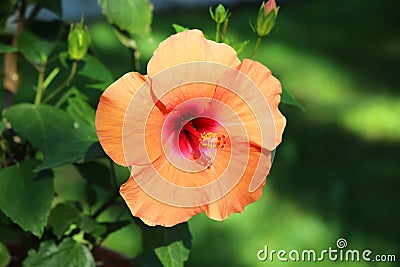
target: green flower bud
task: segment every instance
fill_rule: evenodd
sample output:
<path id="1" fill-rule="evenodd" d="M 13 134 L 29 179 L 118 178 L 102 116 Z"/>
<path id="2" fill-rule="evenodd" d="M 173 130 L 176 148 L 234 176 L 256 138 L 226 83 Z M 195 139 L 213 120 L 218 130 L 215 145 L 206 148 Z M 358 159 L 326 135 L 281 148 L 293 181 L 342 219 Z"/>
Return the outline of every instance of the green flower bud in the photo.
<path id="1" fill-rule="evenodd" d="M 71 59 L 76 60 L 80 60 L 86 55 L 91 42 L 90 35 L 88 30 L 86 26 L 83 25 L 83 20 L 79 23 L 71 26 L 68 36 L 68 52 Z"/>
<path id="2" fill-rule="evenodd" d="M 266 4 L 263 2 L 259 10 L 258 16 L 257 17 L 257 21 L 256 25 L 255 30 L 259 37 L 263 37 L 269 34 L 273 28 L 274 27 L 278 12 L 279 8 L 280 7 L 277 8 L 275 0 L 269 0 Z"/>
<path id="3" fill-rule="evenodd" d="M 230 14 L 229 10 L 225 8 L 222 4 L 219 4 L 216 8 L 214 13 L 211 7 L 209 9 L 210 14 L 212 18 L 216 23 L 221 24 L 225 22 L 228 17 L 229 19 Z"/>

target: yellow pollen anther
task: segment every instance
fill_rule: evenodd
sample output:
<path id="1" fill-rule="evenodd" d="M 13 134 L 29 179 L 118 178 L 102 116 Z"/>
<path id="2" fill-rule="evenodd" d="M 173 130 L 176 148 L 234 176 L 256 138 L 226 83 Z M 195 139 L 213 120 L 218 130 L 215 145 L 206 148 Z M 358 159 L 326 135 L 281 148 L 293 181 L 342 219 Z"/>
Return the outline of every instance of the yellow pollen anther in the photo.
<path id="1" fill-rule="evenodd" d="M 221 138 L 217 133 L 211 132 L 203 132 L 200 137 L 199 140 L 200 144 L 204 147 L 211 148 L 216 148 L 218 147 L 220 143 L 219 141 Z"/>

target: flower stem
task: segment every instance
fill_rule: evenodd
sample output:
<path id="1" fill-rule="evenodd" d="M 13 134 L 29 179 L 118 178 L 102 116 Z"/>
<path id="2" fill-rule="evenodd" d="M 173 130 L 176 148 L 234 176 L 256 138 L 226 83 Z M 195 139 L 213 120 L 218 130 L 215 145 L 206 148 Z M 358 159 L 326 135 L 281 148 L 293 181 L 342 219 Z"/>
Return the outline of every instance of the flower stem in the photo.
<path id="1" fill-rule="evenodd" d="M 256 44 L 252 52 L 248 57 L 250 59 L 255 55 L 257 51 L 262 40 L 262 37 L 258 37 Z"/>
<path id="2" fill-rule="evenodd" d="M 225 35 L 226 34 L 229 22 L 229 19 L 227 18 L 224 23 L 223 26 L 221 34 L 222 39 L 224 39 Z"/>
<path id="3" fill-rule="evenodd" d="M 43 83 L 44 81 L 44 76 L 45 68 L 43 67 L 39 67 L 38 70 L 38 76 L 37 89 L 35 98 L 34 103 L 36 105 L 40 104 L 41 102 L 42 97 L 44 89 Z"/>
<path id="4" fill-rule="evenodd" d="M 75 75 L 77 70 L 78 62 L 79 61 L 73 60 L 71 68 L 70 73 L 65 82 L 58 87 L 49 95 L 44 99 L 45 104 L 46 103 L 56 96 L 58 94 L 67 86 L 69 86 Z"/>
<path id="5" fill-rule="evenodd" d="M 218 44 L 220 40 L 220 25 L 222 24 L 218 23 L 216 25 L 216 33 L 215 40 Z"/>

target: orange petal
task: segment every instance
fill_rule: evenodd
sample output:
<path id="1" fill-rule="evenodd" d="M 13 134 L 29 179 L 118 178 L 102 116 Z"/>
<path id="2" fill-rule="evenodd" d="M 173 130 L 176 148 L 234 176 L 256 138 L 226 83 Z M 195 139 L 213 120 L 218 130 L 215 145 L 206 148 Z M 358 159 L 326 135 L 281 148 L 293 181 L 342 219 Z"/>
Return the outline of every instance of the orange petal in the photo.
<path id="1" fill-rule="evenodd" d="M 250 149 L 250 157 L 244 174 L 237 185 L 226 195 L 220 199 L 206 206 L 206 212 L 207 216 L 215 220 L 221 221 L 229 217 L 232 213 L 243 212 L 245 207 L 249 204 L 259 199 L 262 194 L 262 189 L 265 184 L 266 179 L 264 178 L 268 175 L 271 165 L 271 153 L 267 151 L 260 152 L 259 148 L 252 146 Z M 263 181 L 255 190 L 251 191 L 251 183 L 255 180 Z"/>
<path id="2" fill-rule="evenodd" d="M 234 49 L 226 44 L 214 42 L 206 39 L 201 31 L 197 30 L 187 30 L 180 33 L 174 34 L 162 42 L 155 51 L 147 66 L 147 72 L 150 77 L 170 67 L 184 63 L 190 62 L 203 61 L 214 62 L 234 67 L 238 66 L 240 62 Z"/>
<path id="3" fill-rule="evenodd" d="M 245 125 L 250 140 L 270 151 L 274 150 L 281 141 L 283 132 L 286 122 L 285 118 L 278 109 L 280 100 L 281 88 L 279 81 L 272 75 L 268 68 L 257 62 L 250 60 L 244 60 L 242 64 L 238 67 L 236 72 L 227 72 L 228 77 L 222 80 L 226 81 L 216 88 L 215 98 L 225 103 L 235 110 Z"/>
<path id="4" fill-rule="evenodd" d="M 96 131 L 100 142 L 103 148 L 113 161 L 122 166 L 127 166 L 123 143 L 124 122 L 126 114 L 132 100 L 132 98 L 144 84 L 148 81 L 147 77 L 135 72 L 131 72 L 124 75 L 108 87 L 103 94 L 100 99 L 96 113 Z M 146 143 L 153 158 L 159 157 L 161 148 L 159 146 L 153 144 L 157 144 L 157 135 L 159 137 L 159 133 L 154 125 L 159 125 L 160 128 L 163 122 L 159 122 L 160 112 L 156 109 L 153 110 L 150 117 L 149 121 L 154 123 L 149 123 L 148 134 L 146 131 Z M 150 140 L 151 140 L 153 146 L 149 146 Z M 136 113 L 134 111 L 130 113 Z"/>
<path id="5" fill-rule="evenodd" d="M 193 216 L 204 211 L 211 218 L 217 220 L 223 220 L 233 213 L 238 212 L 243 212 L 244 207 L 260 198 L 262 193 L 262 186 L 251 192 L 249 189 L 251 183 L 255 176 L 262 176 L 263 186 L 265 183 L 265 177 L 268 173 L 271 166 L 271 155 L 268 151 L 266 154 L 260 154 L 259 148 L 251 146 L 249 154 L 248 162 L 241 162 L 236 157 L 231 158 L 230 151 L 219 152 L 212 168 L 196 174 L 184 172 L 174 167 L 165 159 L 157 159 L 153 166 L 164 178 L 168 177 L 172 183 L 190 186 L 197 186 L 196 190 L 201 190 L 201 177 L 215 174 L 219 177 L 224 173 L 230 161 L 234 172 L 238 173 L 245 172 L 239 181 L 226 195 L 211 203 L 192 207 L 180 207 L 159 201 L 157 197 L 149 194 L 131 177 L 125 184 L 121 186 L 120 192 L 128 206 L 133 216 L 139 217 L 142 221 L 151 226 L 160 225 L 169 227 L 188 220 Z M 150 170 L 151 166 L 141 166 L 137 174 L 151 180 Z M 173 191 L 167 191 L 164 187 L 155 185 L 159 194 L 170 194 L 176 198 L 180 195 Z M 193 194 L 188 194 L 183 197 L 189 198 L 193 198 Z M 219 186 L 224 186 L 224 184 L 219 184 Z"/>
<path id="6" fill-rule="evenodd" d="M 170 91 L 162 97 L 160 98 L 161 102 L 165 104 L 167 108 L 167 110 L 171 110 L 180 104 L 191 99 L 199 98 L 203 97 L 212 98 L 215 92 L 216 86 L 212 84 L 200 83 L 193 83 L 189 84 L 184 84 L 177 87 Z"/>
<path id="7" fill-rule="evenodd" d="M 283 132 L 286 124 L 286 119 L 279 110 L 278 106 L 280 102 L 280 96 L 282 92 L 282 88 L 279 80 L 274 77 L 269 69 L 262 64 L 256 61 L 245 59 L 242 63 L 238 68 L 239 71 L 247 75 L 258 87 L 261 91 L 265 98 L 266 98 L 273 116 L 274 121 L 275 125 L 276 145 L 281 144 Z"/>
<path id="8" fill-rule="evenodd" d="M 177 207 L 166 204 L 159 201 L 146 194 L 131 176 L 128 181 L 120 187 L 120 193 L 127 204 L 133 216 L 139 217 L 143 222 L 150 226 L 161 225 L 166 227 L 170 227 L 182 222 L 188 221 L 194 215 L 204 211 L 204 207 L 187 208 Z"/>

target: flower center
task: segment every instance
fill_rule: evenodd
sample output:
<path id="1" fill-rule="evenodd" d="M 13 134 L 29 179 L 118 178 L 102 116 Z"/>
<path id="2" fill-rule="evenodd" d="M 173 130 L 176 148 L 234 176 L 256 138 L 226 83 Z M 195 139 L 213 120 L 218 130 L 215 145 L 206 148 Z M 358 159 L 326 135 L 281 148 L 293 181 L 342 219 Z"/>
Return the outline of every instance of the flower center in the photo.
<path id="1" fill-rule="evenodd" d="M 216 151 L 218 148 L 223 149 L 226 144 L 226 136 L 217 134 L 216 131 L 219 126 L 219 124 L 214 120 L 207 118 L 200 117 L 191 120 L 184 125 L 179 135 L 179 142 L 180 150 L 186 158 L 206 167 L 210 167 L 215 157 Z"/>

